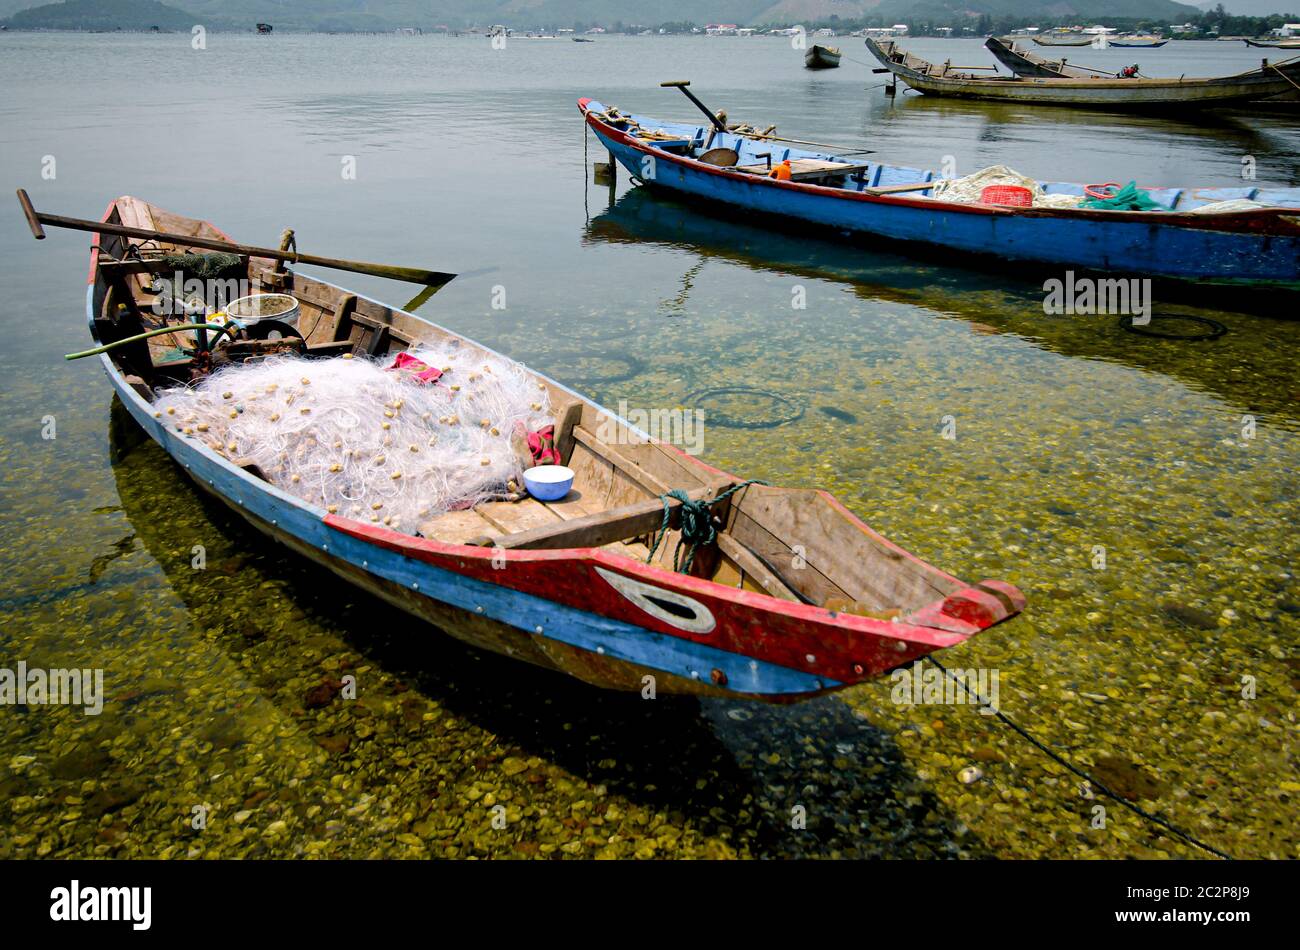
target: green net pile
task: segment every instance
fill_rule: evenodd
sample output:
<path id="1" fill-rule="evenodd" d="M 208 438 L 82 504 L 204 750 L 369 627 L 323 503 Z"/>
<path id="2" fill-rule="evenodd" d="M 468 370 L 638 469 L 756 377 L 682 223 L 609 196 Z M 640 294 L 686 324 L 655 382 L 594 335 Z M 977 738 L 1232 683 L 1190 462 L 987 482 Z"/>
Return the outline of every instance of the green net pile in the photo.
<path id="1" fill-rule="evenodd" d="M 187 276 L 203 280 L 228 279 L 244 276 L 242 260 L 238 255 L 221 252 L 199 254 L 193 253 L 163 255 L 159 260 L 173 271 L 179 271 Z"/>

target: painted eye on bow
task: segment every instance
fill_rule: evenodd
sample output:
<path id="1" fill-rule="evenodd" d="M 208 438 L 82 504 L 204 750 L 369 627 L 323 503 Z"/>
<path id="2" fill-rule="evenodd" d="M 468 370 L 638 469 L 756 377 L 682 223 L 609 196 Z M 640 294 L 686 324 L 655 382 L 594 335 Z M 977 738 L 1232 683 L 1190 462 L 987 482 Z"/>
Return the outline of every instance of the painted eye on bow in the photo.
<path id="1" fill-rule="evenodd" d="M 702 634 L 711 633 L 716 626 L 715 618 L 705 605 L 683 594 L 663 589 L 596 566 L 595 571 L 614 588 L 618 593 L 655 618 L 684 631 Z"/>

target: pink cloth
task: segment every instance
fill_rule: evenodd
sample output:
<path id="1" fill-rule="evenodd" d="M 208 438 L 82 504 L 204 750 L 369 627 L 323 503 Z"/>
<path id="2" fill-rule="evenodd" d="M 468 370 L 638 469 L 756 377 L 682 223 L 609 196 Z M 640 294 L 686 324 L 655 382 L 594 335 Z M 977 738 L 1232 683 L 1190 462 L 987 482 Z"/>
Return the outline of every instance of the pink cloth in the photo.
<path id="1" fill-rule="evenodd" d="M 441 376 L 443 371 L 429 366 L 421 360 L 401 351 L 396 357 L 394 362 L 388 369 L 392 371 L 399 371 L 412 376 L 423 383 L 435 383 Z"/>

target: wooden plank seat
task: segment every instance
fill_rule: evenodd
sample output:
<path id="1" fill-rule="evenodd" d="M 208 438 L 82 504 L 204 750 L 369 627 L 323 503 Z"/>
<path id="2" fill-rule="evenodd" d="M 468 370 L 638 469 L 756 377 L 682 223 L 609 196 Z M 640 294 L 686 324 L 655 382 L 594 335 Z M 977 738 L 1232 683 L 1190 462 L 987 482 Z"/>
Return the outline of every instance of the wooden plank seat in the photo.
<path id="1" fill-rule="evenodd" d="M 598 547 L 652 533 L 662 526 L 665 502 L 655 498 L 565 521 L 559 521 L 506 535 L 488 535 L 470 540 L 469 544 L 498 546 L 511 549 L 552 549 Z M 670 526 L 675 527 L 680 518 L 681 503 L 671 498 L 668 502 Z M 713 487 L 701 487 L 686 493 L 693 501 L 710 497 L 715 493 Z"/>
<path id="2" fill-rule="evenodd" d="M 799 158 L 791 160 L 792 175 L 791 180 L 797 181 L 827 177 L 854 175 L 865 171 L 872 167 L 871 163 L 851 163 Z M 735 166 L 735 170 L 751 174 L 765 176 L 770 173 L 770 168 L 764 163 Z"/>

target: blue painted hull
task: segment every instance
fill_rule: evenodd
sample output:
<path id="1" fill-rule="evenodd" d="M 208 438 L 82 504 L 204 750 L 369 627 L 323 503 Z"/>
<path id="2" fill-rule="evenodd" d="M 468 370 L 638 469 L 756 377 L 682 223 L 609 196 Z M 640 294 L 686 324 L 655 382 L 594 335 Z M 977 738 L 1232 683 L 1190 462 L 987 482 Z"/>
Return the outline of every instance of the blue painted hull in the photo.
<path id="1" fill-rule="evenodd" d="M 1236 286 L 1263 286 L 1300 290 L 1300 227 L 1287 226 L 1298 233 L 1265 233 L 1237 223 L 1240 230 L 1210 230 L 1204 215 L 1170 214 L 1130 212 L 1051 212 L 1038 209 L 1023 211 L 985 206 L 954 207 L 946 202 L 894 197 L 866 198 L 839 188 L 773 182 L 765 178 L 710 167 L 696 161 L 628 140 L 627 136 L 589 117 L 589 122 L 604 146 L 636 179 L 688 196 L 744 210 L 794 219 L 830 229 L 1016 261 L 1149 278 L 1159 277 Z M 1290 217 L 1300 219 L 1300 208 Z"/>

